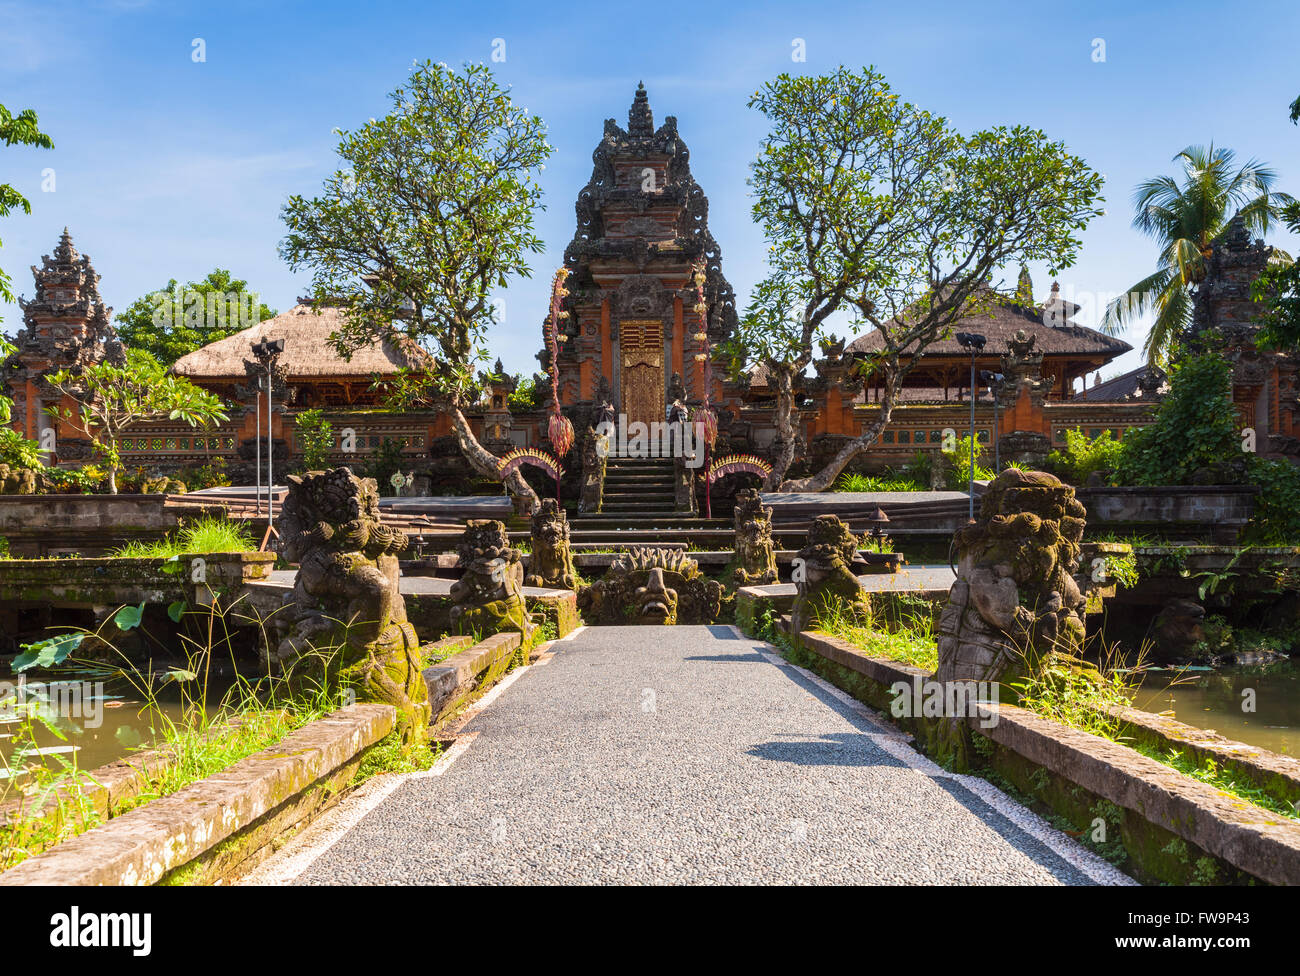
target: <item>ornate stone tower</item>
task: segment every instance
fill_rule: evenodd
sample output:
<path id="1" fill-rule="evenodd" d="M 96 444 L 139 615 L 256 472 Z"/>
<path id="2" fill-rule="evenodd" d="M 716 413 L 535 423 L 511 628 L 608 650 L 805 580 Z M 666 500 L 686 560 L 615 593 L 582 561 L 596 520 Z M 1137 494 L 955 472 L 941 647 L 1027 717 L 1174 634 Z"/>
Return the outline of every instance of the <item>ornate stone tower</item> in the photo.
<path id="1" fill-rule="evenodd" d="M 1252 241 L 1242 219 L 1237 215 L 1219 237 L 1214 240 L 1206 264 L 1206 277 L 1196 288 L 1189 344 L 1218 350 L 1233 362 L 1233 398 L 1244 427 L 1254 427 L 1258 453 L 1300 460 L 1300 358 L 1292 353 L 1263 352 L 1256 348 L 1258 304 L 1251 297 L 1251 287 L 1268 262 L 1272 249 L 1259 239 Z"/>
<path id="2" fill-rule="evenodd" d="M 93 269 L 88 256 L 78 254 L 66 227 L 52 256 L 43 256 L 42 267 L 31 266 L 35 282 L 35 299 L 19 301 L 24 317 L 24 326 L 13 339 L 17 350 L 0 368 L 0 378 L 14 402 L 12 426 L 31 439 L 39 439 L 41 429 L 48 426 L 59 428 L 58 460 L 80 460 L 89 457 L 90 441 L 65 434 L 66 428 L 53 422 L 44 409 L 60 402 L 62 396 L 48 384 L 46 376 L 63 368 L 76 368 L 107 359 L 120 362 L 124 354 L 110 320 L 112 309 L 105 306 L 98 290 L 99 275 Z"/>
<path id="3" fill-rule="evenodd" d="M 691 278 L 696 262 L 705 263 L 709 342 L 716 343 L 730 334 L 736 320 L 734 294 L 721 269 L 721 251 L 707 227 L 708 200 L 689 172 L 689 152 L 671 115 L 656 130 L 644 85 L 639 85 L 629 113 L 627 130 L 607 119 L 602 140 L 593 153 L 593 175 L 576 202 L 577 230 L 564 255 L 570 272 L 566 340 L 559 349 L 560 400 L 567 405 L 594 402 L 603 379 L 617 408 L 632 421 L 663 421 L 673 374 L 681 377 L 689 397 L 696 400 L 703 395 L 703 364 L 695 359 L 704 346 L 697 338 L 704 324 L 694 310 L 696 300 Z M 547 366 L 549 353 L 538 355 Z"/>

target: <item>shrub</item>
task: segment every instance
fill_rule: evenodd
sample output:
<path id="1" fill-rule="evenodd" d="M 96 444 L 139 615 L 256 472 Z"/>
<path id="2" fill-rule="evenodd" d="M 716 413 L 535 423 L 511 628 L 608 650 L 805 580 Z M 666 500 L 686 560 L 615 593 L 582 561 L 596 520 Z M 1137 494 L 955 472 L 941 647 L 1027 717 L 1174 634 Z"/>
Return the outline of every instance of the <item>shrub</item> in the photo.
<path id="1" fill-rule="evenodd" d="M 1248 467 L 1249 481 L 1262 489 L 1256 499 L 1256 507 L 1245 535 L 1246 541 L 1271 545 L 1292 545 L 1300 543 L 1300 469 L 1288 461 L 1250 457 Z"/>
<path id="2" fill-rule="evenodd" d="M 12 468 L 29 468 L 41 470 L 44 466 L 38 442 L 25 438 L 16 431 L 8 427 L 0 427 L 0 463 L 7 464 Z"/>
<path id="3" fill-rule="evenodd" d="M 891 492 L 924 490 L 923 486 L 909 475 L 896 473 L 892 470 L 887 470 L 879 475 L 846 472 L 841 474 L 831 489 L 837 492 Z"/>
<path id="4" fill-rule="evenodd" d="M 1238 418 L 1231 399 L 1231 365 L 1216 353 L 1202 353 L 1186 359 L 1171 370 L 1169 394 L 1157 405 L 1155 421 L 1149 426 L 1131 431 L 1122 443 L 1117 474 L 1120 484 L 1145 486 L 1190 484 L 1197 469 L 1243 459 Z"/>
<path id="5" fill-rule="evenodd" d="M 109 554 L 116 557 L 169 559 L 173 556 L 186 553 L 240 552 L 255 550 L 256 545 L 245 523 L 228 521 L 222 517 L 202 516 L 181 526 L 178 532 L 163 539 L 148 543 L 132 542 Z"/>
<path id="6" fill-rule="evenodd" d="M 332 423 L 324 419 L 322 409 L 304 410 L 296 416 L 295 423 L 298 443 L 302 453 L 302 464 L 305 470 L 319 470 L 324 467 L 329 453 L 334 449 L 334 436 Z"/>
<path id="7" fill-rule="evenodd" d="M 945 483 L 948 489 L 964 491 L 968 488 L 971 476 L 973 438 L 968 435 L 957 440 L 955 451 L 944 456 L 947 458 Z M 991 469 L 981 465 L 981 460 L 987 460 L 984 447 L 976 444 L 974 450 L 975 455 L 974 480 L 988 481 L 995 477 L 996 473 Z"/>
<path id="8" fill-rule="evenodd" d="M 1124 447 L 1108 429 L 1091 440 L 1082 430 L 1070 429 L 1065 431 L 1065 448 L 1052 451 L 1048 457 L 1048 465 L 1052 472 L 1070 484 L 1077 485 L 1084 484 L 1089 476 L 1095 472 L 1112 472 L 1119 466 Z"/>

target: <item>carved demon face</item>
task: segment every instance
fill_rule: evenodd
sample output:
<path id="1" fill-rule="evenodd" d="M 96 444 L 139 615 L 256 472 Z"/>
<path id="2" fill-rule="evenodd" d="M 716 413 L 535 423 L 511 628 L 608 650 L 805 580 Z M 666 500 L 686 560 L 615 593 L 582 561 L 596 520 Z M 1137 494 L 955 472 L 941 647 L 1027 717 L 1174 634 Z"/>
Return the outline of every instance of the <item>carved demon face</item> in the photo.
<path id="1" fill-rule="evenodd" d="M 658 625 L 670 625 L 676 623 L 678 599 L 676 592 L 666 586 L 662 569 L 655 567 L 650 570 L 645 585 L 637 588 L 634 593 L 634 619 L 636 623 Z"/>

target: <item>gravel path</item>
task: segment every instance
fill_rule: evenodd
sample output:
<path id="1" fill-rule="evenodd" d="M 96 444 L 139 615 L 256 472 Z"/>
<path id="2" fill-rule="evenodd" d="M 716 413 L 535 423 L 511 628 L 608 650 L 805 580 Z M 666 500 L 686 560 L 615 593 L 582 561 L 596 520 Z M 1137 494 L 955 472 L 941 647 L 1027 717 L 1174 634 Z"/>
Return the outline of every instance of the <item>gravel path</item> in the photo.
<path id="1" fill-rule="evenodd" d="M 947 775 L 913 750 L 897 731 L 842 694 L 729 627 L 592 627 L 554 645 L 555 657 L 528 669 L 462 731 L 478 735 L 442 776 L 410 777 L 326 849 L 310 852 L 294 883 L 813 883 L 1058 884 L 1126 883 L 1127 878 L 977 778 Z"/>

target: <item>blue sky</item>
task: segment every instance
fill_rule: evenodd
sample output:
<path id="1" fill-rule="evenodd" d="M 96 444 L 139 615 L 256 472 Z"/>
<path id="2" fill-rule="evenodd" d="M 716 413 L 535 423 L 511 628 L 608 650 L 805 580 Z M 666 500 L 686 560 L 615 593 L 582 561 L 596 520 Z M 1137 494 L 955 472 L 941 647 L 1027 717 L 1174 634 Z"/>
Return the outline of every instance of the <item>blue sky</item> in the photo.
<path id="1" fill-rule="evenodd" d="M 1292 64 L 1300 12 L 1296 3 L 926 3 L 611 4 L 605 3 L 191 2 L 128 0 L 52 4 L 0 1 L 0 104 L 35 109 L 56 150 L 0 148 L 0 181 L 16 184 L 33 202 L 32 216 L 13 215 L 0 226 L 0 260 L 21 294 L 33 294 L 29 266 L 51 251 L 64 224 L 101 274 L 104 299 L 118 310 L 172 278 L 198 279 L 217 266 L 230 268 L 282 311 L 307 290 L 307 275 L 290 273 L 277 256 L 282 202 L 292 193 L 313 193 L 335 165 L 333 127 L 348 128 L 387 111 L 387 93 L 402 81 L 414 59 L 490 62 L 496 39 L 504 40 L 505 62 L 493 65 L 520 103 L 545 118 L 555 152 L 544 175 L 547 208 L 537 223 L 548 250 L 533 261 L 533 278 L 510 283 L 491 347 L 511 371 L 534 372 L 549 278 L 574 230 L 574 197 L 590 176 L 590 156 L 608 116 L 624 121 L 638 79 L 645 81 L 657 122 L 676 114 L 699 183 L 711 200 L 710 224 L 723 250 L 724 268 L 742 304 L 763 273 L 765 246 L 750 217 L 745 175 L 765 126 L 744 103 L 757 85 L 783 71 L 819 73 L 839 64 L 877 66 L 902 96 L 948 118 L 964 132 L 999 123 L 1040 126 L 1105 175 L 1108 212 L 1087 228 L 1080 261 L 1060 277 L 1091 325 L 1096 304 L 1152 270 L 1153 245 L 1131 228 L 1131 193 L 1138 180 L 1173 169 L 1170 158 L 1186 144 L 1216 142 L 1273 164 L 1284 188 L 1300 196 L 1300 130 L 1285 118 L 1300 85 Z M 0 306 L 7 333 L 21 325 L 17 306 Z M 1040 299 L 1051 284 L 1044 267 L 1031 268 Z M 195 37 L 206 43 L 206 62 L 191 60 Z M 55 191 L 41 192 L 44 168 L 54 169 Z M 806 62 L 791 61 L 796 38 L 805 42 Z M 1138 365 L 1133 352 L 1105 372 Z M 1093 61 L 1097 38 L 1105 43 L 1105 61 Z M 1296 252 L 1297 242 L 1282 235 L 1273 240 Z M 1139 347 L 1144 329 L 1125 337 Z"/>

